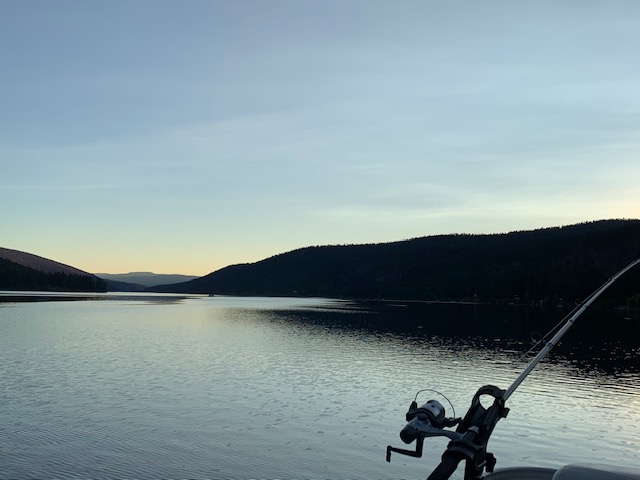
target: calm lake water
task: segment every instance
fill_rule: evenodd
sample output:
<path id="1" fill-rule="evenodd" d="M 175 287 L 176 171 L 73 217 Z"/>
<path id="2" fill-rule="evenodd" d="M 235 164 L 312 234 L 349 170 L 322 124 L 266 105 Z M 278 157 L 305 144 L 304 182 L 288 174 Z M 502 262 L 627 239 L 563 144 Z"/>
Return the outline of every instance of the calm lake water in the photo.
<path id="1" fill-rule="evenodd" d="M 25 301 L 27 297 L 0 295 L 0 478 L 69 478 L 380 479 L 425 478 L 438 463 L 447 439 L 427 439 L 422 460 L 394 455 L 390 464 L 385 462 L 386 445 L 404 446 L 398 437 L 409 404 L 419 388 L 437 389 L 451 400 L 459 416 L 464 414 L 476 389 L 488 383 L 507 388 L 527 364 L 519 357 L 532 345 L 531 338 L 553 326 L 568 312 L 560 309 L 541 310 L 529 307 L 378 302 L 354 303 L 321 299 L 250 298 L 119 295 L 56 296 L 54 301 Z M 582 316 L 560 347 L 532 373 L 508 401 L 511 413 L 497 425 L 488 449 L 498 458 L 498 468 L 522 465 L 551 467 L 586 461 L 640 467 L 640 318 L 628 313 L 599 311 Z M 437 394 L 426 392 L 417 397 L 420 403 L 434 397 L 449 407 Z"/>

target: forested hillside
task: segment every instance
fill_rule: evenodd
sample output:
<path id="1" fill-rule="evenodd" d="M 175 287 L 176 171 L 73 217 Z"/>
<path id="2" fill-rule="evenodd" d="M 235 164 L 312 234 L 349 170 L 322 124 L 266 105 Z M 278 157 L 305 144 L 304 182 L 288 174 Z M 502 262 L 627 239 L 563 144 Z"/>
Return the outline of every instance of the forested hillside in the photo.
<path id="1" fill-rule="evenodd" d="M 622 267 L 640 256 L 640 220 L 608 220 L 562 227 L 489 235 L 446 235 L 426 237 L 385 244 L 309 247 L 278 255 L 256 263 L 230 266 L 190 282 L 153 288 L 153 291 L 203 293 L 239 295 L 292 295 L 346 298 L 385 298 L 431 300 L 489 300 L 519 298 L 522 302 L 539 301 L 581 300 Z M 631 271 L 610 290 L 612 295 L 627 296 L 640 292 L 640 271 Z"/>
<path id="2" fill-rule="evenodd" d="M 5 258 L 0 258 L 0 290 L 11 290 L 15 291 L 19 290 L 32 291 L 63 291 L 102 292 L 106 291 L 106 286 L 105 281 L 89 274 L 74 273 L 67 271 L 44 271 L 38 270 L 16 263 Z"/>

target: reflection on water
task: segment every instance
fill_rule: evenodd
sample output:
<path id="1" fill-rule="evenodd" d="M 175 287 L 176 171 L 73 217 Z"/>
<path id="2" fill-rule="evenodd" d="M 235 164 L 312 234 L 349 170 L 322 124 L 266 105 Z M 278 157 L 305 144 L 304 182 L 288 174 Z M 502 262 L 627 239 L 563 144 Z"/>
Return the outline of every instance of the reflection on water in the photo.
<path id="1" fill-rule="evenodd" d="M 0 291 L 0 304 L 5 303 L 38 302 L 82 301 L 97 301 L 101 300 L 122 301 L 167 304 L 168 303 L 177 303 L 187 299 L 201 297 L 202 295 L 157 294 L 133 292 L 112 292 L 108 293 L 82 292 L 45 292 L 23 291 Z"/>
<path id="2" fill-rule="evenodd" d="M 485 306 L 371 302 L 355 303 L 315 299 L 243 299 L 224 297 L 198 297 L 163 303 L 133 295 L 99 302 L 85 299 L 73 302 L 0 303 L 0 467 L 1 478 L 424 478 L 439 461 L 446 439 L 428 439 L 423 460 L 395 457 L 389 465 L 384 460 L 386 444 L 400 445 L 398 434 L 404 423 L 404 414 L 417 389 L 435 388 L 448 396 L 460 414 L 464 412 L 477 388 L 490 382 L 506 389 L 527 363 L 519 357 L 531 346 L 531 331 L 547 331 L 564 313 Z M 582 318 L 557 351 L 531 374 L 509 401 L 511 414 L 497 426 L 490 447 L 501 467 L 518 465 L 557 466 L 568 462 L 595 461 L 633 466 L 640 464 L 640 370 L 637 322 L 614 327 L 609 312 L 596 312 Z M 426 391 L 418 400 L 429 399 Z"/>
<path id="3" fill-rule="evenodd" d="M 396 337 L 401 341 L 422 345 L 426 339 L 432 344 L 458 352 L 472 348 L 475 356 L 481 352 L 486 360 L 527 361 L 543 347 L 537 342 L 570 313 L 568 309 L 502 305 L 408 302 L 363 301 L 340 305 L 341 311 L 349 310 L 349 315 L 331 315 L 325 310 L 308 311 L 302 316 L 294 317 L 296 322 L 322 327 L 326 332 L 336 331 L 350 335 L 374 335 L 381 338 Z M 611 374 L 640 373 L 640 312 L 617 312 L 613 310 L 592 308 L 583 314 L 569 332 L 549 355 L 549 361 L 571 364 L 580 370 L 593 370 Z M 287 317 L 274 312 L 273 316 L 283 320 Z"/>

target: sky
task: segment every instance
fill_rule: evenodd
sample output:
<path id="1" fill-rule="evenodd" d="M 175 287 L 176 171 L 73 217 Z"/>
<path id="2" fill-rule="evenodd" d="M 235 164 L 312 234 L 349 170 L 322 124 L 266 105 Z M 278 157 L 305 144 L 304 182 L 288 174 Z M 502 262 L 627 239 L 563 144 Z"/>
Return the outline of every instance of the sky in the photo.
<path id="1" fill-rule="evenodd" d="M 608 218 L 640 218 L 640 1 L 515 1 L 241 0 L 116 0 L 89 2 L 82 0 L 0 0 L 0 246 L 32 253 L 94 273 L 142 271 L 203 275 L 232 264 L 247 263 L 306 246 L 387 242 L 449 233 L 497 233 L 565 225 Z"/>

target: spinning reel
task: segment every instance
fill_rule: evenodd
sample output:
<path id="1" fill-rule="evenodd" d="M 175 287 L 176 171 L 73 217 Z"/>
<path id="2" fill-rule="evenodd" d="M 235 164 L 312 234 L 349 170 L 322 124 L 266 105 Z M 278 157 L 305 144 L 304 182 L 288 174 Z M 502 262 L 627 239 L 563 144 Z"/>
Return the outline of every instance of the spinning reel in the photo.
<path id="1" fill-rule="evenodd" d="M 392 452 L 419 458 L 422 456 L 423 442 L 426 437 L 445 436 L 453 440 L 461 437 L 460 433 L 450 430 L 445 430 L 445 428 L 452 427 L 460 423 L 463 419 L 455 417 L 455 410 L 453 406 L 445 396 L 434 390 L 425 389 L 417 392 L 415 398 L 411 403 L 405 416 L 407 423 L 400 433 L 400 438 L 404 443 L 409 444 L 416 440 L 416 451 L 387 446 L 386 462 L 390 462 Z M 446 412 L 444 407 L 439 401 L 431 399 L 419 407 L 417 403 L 417 397 L 419 393 L 429 390 L 438 393 L 447 400 L 451 406 L 454 416 L 450 418 L 446 417 Z"/>

